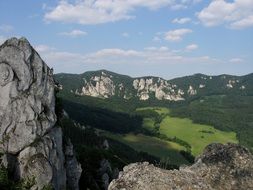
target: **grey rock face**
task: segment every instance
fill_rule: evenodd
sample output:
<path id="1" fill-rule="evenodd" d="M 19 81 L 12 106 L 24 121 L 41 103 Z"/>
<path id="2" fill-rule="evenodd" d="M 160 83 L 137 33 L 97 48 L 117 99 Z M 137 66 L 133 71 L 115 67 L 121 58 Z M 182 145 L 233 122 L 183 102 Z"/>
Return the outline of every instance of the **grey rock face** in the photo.
<path id="1" fill-rule="evenodd" d="M 0 105 L 0 119 L 1 123 L 0 134 L 0 149 L 10 153 L 15 154 L 19 152 L 32 143 L 37 137 L 42 136 L 53 127 L 56 121 L 55 110 L 54 83 L 51 71 L 25 39 L 19 39 L 14 38 L 5 42 L 0 48 L 0 74 L 1 72 L 0 93 L 1 102 Z"/>
<path id="2" fill-rule="evenodd" d="M 94 97 L 104 98 L 108 98 L 114 95 L 115 95 L 115 86 L 113 81 L 111 78 L 111 76 L 107 76 L 106 73 L 102 72 L 101 75 L 102 76 L 97 76 L 91 77 L 89 82 L 85 81 L 85 84 L 82 89 L 82 91 L 80 94 L 78 91 L 74 92 L 78 95 L 86 95 Z"/>
<path id="3" fill-rule="evenodd" d="M 65 157 L 63 153 L 62 136 L 61 128 L 55 127 L 56 120 L 55 109 L 55 101 L 53 73 L 51 69 L 44 63 L 38 54 L 31 46 L 27 40 L 23 38 L 20 39 L 12 38 L 0 46 L 0 152 L 4 153 L 4 160 L 3 164 L 15 174 L 15 179 L 34 179 L 35 183 L 32 189 L 42 189 L 44 186 L 51 185 L 56 189 L 66 189 L 66 183 Z"/>
<path id="4" fill-rule="evenodd" d="M 78 162 L 76 158 L 74 153 L 73 146 L 70 140 L 68 139 L 66 144 L 65 146 L 65 150 L 66 166 L 67 182 L 67 186 L 69 190 L 78 190 L 79 188 L 79 180 L 81 176 L 82 170 L 81 166 Z"/>
<path id="5" fill-rule="evenodd" d="M 163 170 L 147 163 L 137 163 L 126 166 L 120 174 L 118 179 L 111 182 L 109 186 L 109 190 L 131 190 L 166 190 L 179 189 L 186 190 L 190 189 L 201 190 L 230 190 L 253 189 L 253 156 L 247 149 L 235 144 L 229 144 L 225 145 L 219 144 L 212 144 L 207 146 L 203 154 L 198 157 L 193 165 L 180 168 L 179 170 Z"/>
<path id="6" fill-rule="evenodd" d="M 153 93 L 155 93 L 155 98 L 159 100 L 181 101 L 184 100 L 181 93 L 184 92 L 180 89 L 177 89 L 177 86 L 169 83 L 165 80 L 158 78 L 160 79 L 156 82 L 155 83 L 153 78 L 144 79 L 143 78 L 139 79 L 135 79 L 133 82 L 133 86 L 136 91 L 137 89 L 137 96 L 138 96 L 140 100 L 147 100 L 151 97 L 149 95 Z"/>

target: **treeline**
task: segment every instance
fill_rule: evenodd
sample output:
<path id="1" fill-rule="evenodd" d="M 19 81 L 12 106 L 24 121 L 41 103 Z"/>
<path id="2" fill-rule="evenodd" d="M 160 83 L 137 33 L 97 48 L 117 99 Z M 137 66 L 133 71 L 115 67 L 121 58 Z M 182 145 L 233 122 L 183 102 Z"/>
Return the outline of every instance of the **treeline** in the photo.
<path id="1" fill-rule="evenodd" d="M 159 159 L 146 153 L 142 152 L 138 152 L 126 145 L 114 140 L 108 139 L 109 145 L 109 149 L 104 147 L 105 138 L 98 135 L 95 129 L 91 127 L 86 127 L 78 124 L 64 116 L 57 122 L 61 127 L 63 131 L 64 137 L 64 141 L 67 141 L 68 138 L 70 138 L 76 152 L 77 158 L 81 165 L 84 172 L 82 173 L 80 181 L 79 180 L 80 189 L 103 189 L 103 184 L 101 180 L 102 175 L 99 171 L 100 167 L 101 167 L 100 162 L 104 159 L 108 160 L 110 164 L 112 169 L 109 173 L 110 181 L 115 177 L 117 177 L 114 171 L 122 170 L 125 165 L 135 162 L 147 161 L 151 163 L 155 164 L 159 163 Z M 170 165 L 168 168 L 177 168 L 177 166 Z"/>
<path id="2" fill-rule="evenodd" d="M 156 110 L 150 109 L 145 109 L 141 110 L 137 110 L 136 113 L 144 118 L 152 118 L 154 121 L 154 130 L 148 129 L 150 130 L 144 129 L 143 128 L 141 132 L 147 135 L 154 136 L 155 136 L 161 139 L 168 141 L 174 142 L 182 146 L 184 146 L 189 154 L 191 153 L 191 148 L 190 144 L 185 141 L 180 139 L 176 137 L 169 137 L 164 134 L 160 134 L 159 130 L 160 126 L 160 124 L 162 121 L 166 116 L 166 114 L 160 114 L 155 111 Z M 186 154 L 181 154 L 184 155 Z"/>
<path id="3" fill-rule="evenodd" d="M 192 119 L 196 123 L 212 125 L 217 129 L 225 131 L 233 131 L 237 133 L 237 138 L 242 145 L 246 146 L 252 150 L 253 144 L 253 96 L 235 96 L 232 95 L 228 96 L 222 95 L 220 96 L 208 96 L 194 101 L 188 104 L 175 107 L 171 109 L 171 116 L 180 117 L 184 117 Z"/>
<path id="4" fill-rule="evenodd" d="M 68 137 L 73 144 L 75 149 L 77 158 L 82 167 L 83 171 L 81 178 L 79 182 L 80 189 L 92 189 L 97 190 L 104 189 L 104 185 L 102 181 L 102 173 L 100 172 L 101 164 L 102 159 L 108 160 L 111 166 L 111 170 L 107 171 L 110 179 L 110 181 L 117 176 L 117 171 L 122 170 L 124 166 L 131 163 L 147 161 L 155 165 L 159 166 L 160 162 L 160 159 L 154 156 L 152 156 L 144 152 L 138 152 L 126 145 L 117 141 L 110 139 L 106 139 L 102 136 L 98 135 L 98 131 L 92 126 L 82 125 L 74 121 L 66 116 L 63 112 L 63 108 L 67 110 L 65 102 L 64 103 L 59 99 L 57 97 L 56 104 L 56 111 L 58 119 L 57 124 L 62 128 L 64 136 L 64 141 L 67 142 Z M 178 166 L 172 165 L 166 165 L 167 169 L 171 169 L 178 168 Z M 109 147 L 105 149 L 104 145 L 105 139 L 109 142 Z M 73 109 L 78 109 L 74 105 Z M 115 117 L 118 119 L 121 117 Z M 111 113 L 107 114 L 110 116 Z M 101 112 L 104 114 L 104 111 Z"/>
<path id="5" fill-rule="evenodd" d="M 125 113 L 111 111 L 107 109 L 92 107 L 87 106 L 72 102 L 67 100 L 63 100 L 64 108 L 67 112 L 71 118 L 75 120 L 81 124 L 86 125 L 92 126 L 92 127 L 118 133 L 126 133 L 140 130 L 142 126 L 142 117 Z"/>

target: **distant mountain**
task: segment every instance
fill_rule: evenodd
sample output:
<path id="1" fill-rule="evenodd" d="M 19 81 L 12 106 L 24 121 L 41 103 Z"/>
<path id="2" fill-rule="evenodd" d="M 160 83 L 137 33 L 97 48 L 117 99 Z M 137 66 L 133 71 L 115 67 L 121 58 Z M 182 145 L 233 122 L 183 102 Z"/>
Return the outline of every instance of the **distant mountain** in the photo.
<path id="1" fill-rule="evenodd" d="M 117 98 L 128 100 L 140 100 L 142 101 L 151 100 L 182 101 L 202 96 L 213 95 L 227 95 L 231 94 L 242 95 L 253 95 L 253 74 L 242 76 L 225 75 L 214 76 L 210 76 L 202 74 L 197 74 L 169 80 L 164 79 L 159 77 L 149 76 L 134 78 L 104 70 L 100 70 L 98 71 L 91 71 L 80 74 L 56 74 L 55 79 L 60 83 L 62 91 L 65 93 L 71 93 L 80 96 L 90 96 L 104 99 Z"/>

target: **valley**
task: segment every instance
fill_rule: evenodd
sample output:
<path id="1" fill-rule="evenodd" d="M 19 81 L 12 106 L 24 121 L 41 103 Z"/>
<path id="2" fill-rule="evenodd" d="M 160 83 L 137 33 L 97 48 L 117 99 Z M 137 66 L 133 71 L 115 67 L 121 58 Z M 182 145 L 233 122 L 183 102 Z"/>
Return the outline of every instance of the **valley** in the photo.
<path id="1" fill-rule="evenodd" d="M 155 124 L 155 118 L 144 118 L 143 127 L 149 130 L 153 131 L 157 130 L 157 132 L 162 138 L 164 134 L 169 140 L 170 137 L 172 141 L 174 137 L 175 137 L 184 141 L 191 146 L 190 151 L 195 157 L 202 152 L 205 147 L 209 144 L 214 142 L 221 143 L 227 143 L 229 142 L 234 143 L 238 143 L 236 137 L 236 133 L 232 132 L 227 132 L 216 129 L 214 127 L 207 125 L 193 123 L 190 119 L 184 118 L 171 117 L 169 114 L 170 110 L 166 108 L 156 107 L 148 107 L 146 108 L 136 109 L 140 111 L 146 110 L 158 112 L 159 116 L 163 118 L 160 123 Z"/>
<path id="2" fill-rule="evenodd" d="M 107 132 L 102 132 L 101 135 L 107 138 L 113 139 L 121 142 L 140 152 L 145 152 L 153 156 L 155 156 L 162 160 L 160 161 L 163 162 L 167 162 L 167 164 L 175 165 L 178 166 L 184 164 L 189 164 L 189 163 L 179 152 L 182 150 L 187 150 L 182 146 L 176 143 L 160 139 L 156 137 L 153 137 L 142 134 L 135 134 L 131 133 L 125 134 L 118 134 Z"/>
<path id="3" fill-rule="evenodd" d="M 120 169 L 125 165 L 132 162 L 147 161 L 159 167 L 166 168 L 177 168 L 183 164 L 189 165 L 194 162 L 194 157 L 198 156 L 209 143 L 227 143 L 229 142 L 241 144 L 253 151 L 253 106 L 253 90 L 252 86 L 253 78 L 252 74 L 241 76 L 222 75 L 218 76 L 210 76 L 199 74 L 168 80 L 163 79 L 151 76 L 134 78 L 104 70 L 87 72 L 79 75 L 71 74 L 56 74 L 55 79 L 58 83 L 58 99 L 61 103 L 68 116 L 76 122 L 87 127 L 96 130 L 101 138 L 107 139 L 109 143 L 109 150 L 100 152 L 99 157 L 110 161 L 113 166 Z M 91 149 L 79 142 L 75 145 L 80 148 L 80 154 L 98 154 L 96 148 Z M 98 165 L 92 159 L 87 164 Z M 94 135 L 91 135 L 91 142 L 92 140 Z"/>

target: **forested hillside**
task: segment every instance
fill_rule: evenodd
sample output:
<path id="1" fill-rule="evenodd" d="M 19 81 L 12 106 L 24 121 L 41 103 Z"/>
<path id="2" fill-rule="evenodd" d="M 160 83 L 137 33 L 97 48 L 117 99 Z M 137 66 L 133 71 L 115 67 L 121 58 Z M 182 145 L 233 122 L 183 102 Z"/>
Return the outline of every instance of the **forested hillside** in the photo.
<path id="1" fill-rule="evenodd" d="M 192 155 L 196 155 L 203 150 L 204 145 L 214 142 L 237 142 L 251 149 L 252 151 L 253 143 L 252 137 L 253 133 L 253 75 L 239 76 L 224 75 L 216 76 L 210 76 L 199 74 L 188 76 L 167 81 L 158 77 L 147 77 L 133 78 L 103 70 L 94 72 L 87 72 L 81 75 L 65 74 L 59 74 L 55 75 L 55 79 L 58 83 L 59 92 L 58 97 L 62 100 L 64 108 L 71 118 L 83 125 L 96 129 L 102 130 L 101 135 L 112 142 L 123 143 L 134 150 L 145 152 L 155 157 L 163 163 L 167 163 L 179 165 L 193 160 Z M 164 150 L 162 154 L 157 150 Z"/>

